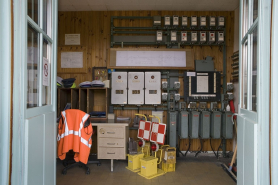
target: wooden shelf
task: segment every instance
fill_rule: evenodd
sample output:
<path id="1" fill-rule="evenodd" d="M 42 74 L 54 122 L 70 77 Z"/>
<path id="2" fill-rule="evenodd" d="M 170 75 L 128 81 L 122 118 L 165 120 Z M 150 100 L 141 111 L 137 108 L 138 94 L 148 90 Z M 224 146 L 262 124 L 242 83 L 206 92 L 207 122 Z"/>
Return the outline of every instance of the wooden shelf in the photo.
<path id="1" fill-rule="evenodd" d="M 107 88 L 95 87 L 91 87 L 93 88 L 58 88 L 57 91 L 57 116 L 59 116 L 61 112 L 62 111 L 63 111 L 67 103 L 71 103 L 71 108 L 74 109 L 79 109 L 87 113 L 89 113 L 93 111 L 97 111 L 106 112 L 106 117 L 102 119 L 107 119 L 108 107 L 110 103 L 110 90 Z"/>

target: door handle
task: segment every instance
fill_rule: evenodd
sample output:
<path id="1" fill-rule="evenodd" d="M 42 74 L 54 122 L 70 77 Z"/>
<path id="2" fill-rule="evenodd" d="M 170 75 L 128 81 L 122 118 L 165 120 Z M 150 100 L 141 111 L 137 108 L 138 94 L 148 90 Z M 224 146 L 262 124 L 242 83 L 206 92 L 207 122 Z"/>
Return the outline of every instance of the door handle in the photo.
<path id="1" fill-rule="evenodd" d="M 113 153 L 106 152 L 108 153 L 106 154 L 115 154 L 115 152 Z"/>
<path id="2" fill-rule="evenodd" d="M 115 132 L 106 132 L 109 134 L 115 134 Z"/>
<path id="3" fill-rule="evenodd" d="M 115 145 L 115 143 L 107 143 L 107 145 Z"/>

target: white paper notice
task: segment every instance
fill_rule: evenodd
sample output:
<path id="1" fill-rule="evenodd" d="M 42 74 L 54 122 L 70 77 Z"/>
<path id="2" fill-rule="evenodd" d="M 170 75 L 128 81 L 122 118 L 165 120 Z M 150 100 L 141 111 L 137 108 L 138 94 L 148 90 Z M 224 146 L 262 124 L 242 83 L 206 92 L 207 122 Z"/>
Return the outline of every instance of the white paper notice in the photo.
<path id="1" fill-rule="evenodd" d="M 208 93 L 208 76 L 197 76 L 197 91 L 198 93 L 203 92 Z"/>
<path id="2" fill-rule="evenodd" d="M 152 66 L 157 67 L 155 66 L 168 67 L 186 67 L 186 52 L 184 51 L 117 51 L 116 54 L 116 66 Z"/>
<path id="3" fill-rule="evenodd" d="M 49 62 L 47 58 L 43 57 L 43 85 L 45 86 L 49 86 L 50 78 L 50 66 Z"/>
<path id="4" fill-rule="evenodd" d="M 61 68 L 83 68 L 83 52 L 62 52 L 61 55 Z"/>
<path id="5" fill-rule="evenodd" d="M 65 34 L 65 45 L 80 45 L 80 34 Z"/>

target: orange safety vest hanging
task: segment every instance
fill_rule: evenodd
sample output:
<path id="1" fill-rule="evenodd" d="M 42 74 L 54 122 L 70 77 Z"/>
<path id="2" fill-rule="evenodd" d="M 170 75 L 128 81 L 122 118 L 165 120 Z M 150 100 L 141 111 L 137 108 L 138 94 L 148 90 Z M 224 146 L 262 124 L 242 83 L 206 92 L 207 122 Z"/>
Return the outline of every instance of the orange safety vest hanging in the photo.
<path id="1" fill-rule="evenodd" d="M 90 125 L 84 128 L 85 123 L 89 117 L 89 115 L 84 112 L 80 110 L 74 109 L 67 109 L 69 110 L 62 111 L 61 116 L 62 114 L 62 117 L 59 122 L 58 129 L 57 143 L 58 149 L 57 148 L 58 156 L 61 160 L 65 160 L 66 154 L 69 150 L 73 150 L 75 152 L 74 159 L 77 162 L 81 162 L 85 164 L 87 164 L 88 159 L 90 152 L 90 150 L 92 143 L 91 137 L 93 132 L 93 128 Z"/>

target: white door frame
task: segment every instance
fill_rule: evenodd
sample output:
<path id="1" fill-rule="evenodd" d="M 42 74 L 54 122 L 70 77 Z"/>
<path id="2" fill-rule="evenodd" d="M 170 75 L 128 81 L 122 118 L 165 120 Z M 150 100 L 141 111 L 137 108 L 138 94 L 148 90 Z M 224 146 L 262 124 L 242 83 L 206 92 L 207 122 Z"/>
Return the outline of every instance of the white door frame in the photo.
<path id="1" fill-rule="evenodd" d="M 0 46 L 0 75 L 1 83 L 0 100 L 1 104 L 0 113 L 0 147 L 1 145 L 0 154 L 0 184 L 8 185 L 9 181 L 9 175 L 10 169 L 9 165 L 10 161 L 10 125 L 11 93 L 11 73 L 12 75 L 11 68 L 11 27 L 11 0 L 6 0 L 4 1 L 0 1 L 0 27 L 1 25 L 0 34 L 0 41 L 1 39 Z"/>
<path id="2" fill-rule="evenodd" d="M 271 5 L 271 0 L 259 0 L 258 11 L 258 40 L 257 81 L 257 113 L 250 111 L 250 101 L 247 103 L 249 107 L 249 110 L 243 109 L 241 107 L 243 101 L 242 94 L 242 86 L 240 81 L 240 86 L 241 91 L 239 105 L 239 115 L 255 122 L 256 122 L 256 127 L 257 133 L 254 135 L 256 140 L 253 147 L 256 153 L 254 158 L 255 160 L 254 162 L 255 172 L 253 181 L 255 184 L 264 185 L 270 184 L 269 157 L 269 100 L 270 100 L 269 96 L 270 82 L 269 84 L 270 70 L 270 47 Z M 239 42 L 240 60 L 242 64 L 242 44 L 243 35 L 242 31 L 244 18 L 242 14 L 243 10 L 243 6 L 244 0 L 241 0 L 240 5 L 240 33 Z M 242 67 L 240 64 L 240 80 L 241 82 L 242 76 Z M 238 169 L 238 173 L 242 173 L 242 169 Z M 257 117 L 257 121 L 252 117 L 252 115 Z M 243 154 L 248 158 L 248 152 Z M 239 146 L 238 153 L 240 154 L 241 150 Z M 249 86 L 247 92 L 250 92 L 250 86 Z M 239 145 L 240 145 L 241 140 L 238 140 Z M 239 127 L 240 126 L 241 122 L 238 122 Z M 241 184 L 242 182 L 242 178 L 239 182 Z M 253 29 L 251 26 L 249 30 Z M 252 15 L 249 13 L 249 17 Z"/>
<path id="3" fill-rule="evenodd" d="M 27 90 L 27 21 L 27 0 L 17 0 L 13 2 L 14 31 L 13 29 L 14 37 L 14 68 L 13 91 L 13 127 L 12 150 L 12 168 L 11 183 L 17 185 L 27 184 L 26 160 L 27 162 L 29 157 L 25 155 L 26 153 L 25 123 L 25 119 L 35 116 L 39 113 L 35 112 L 45 113 L 51 111 L 56 112 L 56 77 L 57 71 L 55 66 L 51 65 L 52 69 L 52 73 L 51 84 L 55 83 L 54 88 L 51 88 L 51 105 L 42 106 L 42 107 L 28 109 L 26 108 Z M 57 29 L 58 25 L 57 23 L 58 1 L 54 0 L 52 2 L 52 21 L 53 25 L 52 32 L 52 40 L 57 41 Z M 57 57 L 57 42 L 52 43 L 52 52 L 51 58 L 52 64 L 56 65 Z M 42 6 L 41 4 L 39 11 L 43 12 Z M 43 55 L 40 53 L 41 57 Z M 56 175 L 56 172 L 53 173 Z M 42 19 L 39 21 L 43 21 Z"/>
<path id="4" fill-rule="evenodd" d="M 273 1 L 272 16 L 272 42 L 271 55 L 272 53 L 271 60 L 271 181 L 274 185 L 278 184 L 278 156 L 277 158 L 278 151 L 278 147 L 277 143 L 278 139 L 278 113 L 277 115 L 278 109 L 278 85 L 277 81 L 278 77 L 278 28 L 278 3 L 277 1 Z"/>

